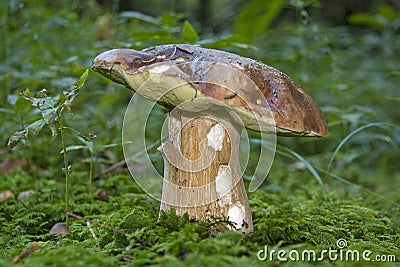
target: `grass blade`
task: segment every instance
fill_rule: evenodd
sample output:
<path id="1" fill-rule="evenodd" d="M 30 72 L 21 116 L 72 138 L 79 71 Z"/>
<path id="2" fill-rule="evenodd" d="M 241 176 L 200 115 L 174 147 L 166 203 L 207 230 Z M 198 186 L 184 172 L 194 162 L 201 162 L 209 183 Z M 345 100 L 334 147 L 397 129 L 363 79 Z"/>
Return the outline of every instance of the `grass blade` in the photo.
<path id="1" fill-rule="evenodd" d="M 393 204 L 397 206 L 400 206 L 400 204 L 397 203 L 393 201 L 387 199 L 384 195 L 377 193 L 374 191 L 364 187 L 363 185 L 352 183 L 354 182 L 349 181 L 344 178 L 318 167 L 315 168 L 317 169 L 324 174 L 327 175 L 340 182 L 347 185 L 360 187 L 361 189 L 367 193 L 384 200 Z"/>
<path id="2" fill-rule="evenodd" d="M 386 123 L 379 122 L 381 123 L 370 123 L 366 125 L 360 127 L 356 129 L 347 135 L 339 144 L 336 148 L 331 157 L 329 161 L 328 166 L 326 171 L 329 173 L 330 168 L 333 162 L 333 161 L 337 154 L 346 142 L 350 140 L 353 136 L 362 131 L 370 127 L 376 127 L 385 128 L 384 125 L 385 127 L 388 124 Z"/>
<path id="3" fill-rule="evenodd" d="M 277 153 L 288 158 L 296 159 L 302 162 L 311 173 L 318 182 L 319 184 L 325 188 L 325 185 L 321 178 L 319 174 L 310 162 L 309 162 L 302 156 L 296 152 L 290 149 L 285 147 L 280 146 L 278 147 L 277 148 L 276 153 Z"/>

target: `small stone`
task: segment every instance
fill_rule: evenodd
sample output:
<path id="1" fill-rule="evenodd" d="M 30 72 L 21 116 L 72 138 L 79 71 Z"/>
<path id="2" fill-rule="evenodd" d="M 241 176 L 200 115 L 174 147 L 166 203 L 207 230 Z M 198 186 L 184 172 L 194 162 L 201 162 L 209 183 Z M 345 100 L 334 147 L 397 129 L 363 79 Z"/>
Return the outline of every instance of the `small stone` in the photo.
<path id="1" fill-rule="evenodd" d="M 20 168 L 25 171 L 28 171 L 29 169 L 29 162 L 27 159 L 21 158 L 15 158 L 13 159 L 9 159 L 4 161 L 0 163 L 0 173 L 8 173 L 12 170 L 15 169 Z"/>
<path id="2" fill-rule="evenodd" d="M 14 195 L 10 190 L 6 190 L 0 193 L 0 203 L 1 203 L 9 199 L 14 197 Z"/>
<path id="3" fill-rule="evenodd" d="M 20 201 L 31 198 L 36 192 L 33 190 L 26 190 L 28 191 L 23 191 L 18 194 L 17 199 L 19 201 Z"/>

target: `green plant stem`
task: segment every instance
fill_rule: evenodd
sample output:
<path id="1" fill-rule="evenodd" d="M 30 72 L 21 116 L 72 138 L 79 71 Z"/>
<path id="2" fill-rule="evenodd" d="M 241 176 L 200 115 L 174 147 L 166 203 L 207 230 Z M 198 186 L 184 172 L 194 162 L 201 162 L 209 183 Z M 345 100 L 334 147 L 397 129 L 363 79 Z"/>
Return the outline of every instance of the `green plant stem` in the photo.
<path id="1" fill-rule="evenodd" d="M 10 54 L 9 31 L 8 18 L 9 14 L 8 5 L 5 5 L 7 6 L 3 9 L 3 13 L 2 16 L 4 25 L 3 26 L 3 31 L 2 35 L 3 41 L 3 51 L 4 61 L 7 69 L 9 70 L 10 68 Z M 4 80 L 4 88 L 5 94 L 2 95 L 8 95 L 10 91 L 10 75 L 6 73 Z"/>
<path id="2" fill-rule="evenodd" d="M 65 202 L 66 210 L 70 209 L 69 208 L 69 194 L 68 190 L 69 174 L 68 162 L 66 154 L 67 154 L 66 147 L 64 132 L 64 128 L 63 124 L 62 119 L 59 113 L 57 113 L 57 119 L 60 126 L 60 130 L 62 143 L 63 149 L 64 166 L 65 172 Z M 68 214 L 66 214 L 66 223 L 68 226 Z"/>
<path id="3" fill-rule="evenodd" d="M 93 197 L 92 193 L 93 193 L 92 187 L 93 173 L 93 151 L 90 151 L 90 161 L 89 178 L 89 194 L 91 201 L 93 201 Z"/>

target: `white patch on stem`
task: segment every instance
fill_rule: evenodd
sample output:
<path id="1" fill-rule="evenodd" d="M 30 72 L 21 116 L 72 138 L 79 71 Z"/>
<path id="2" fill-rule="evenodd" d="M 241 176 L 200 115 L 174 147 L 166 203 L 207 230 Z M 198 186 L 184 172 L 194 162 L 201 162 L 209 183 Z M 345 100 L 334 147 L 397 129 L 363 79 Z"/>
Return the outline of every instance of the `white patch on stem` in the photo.
<path id="1" fill-rule="evenodd" d="M 208 146 L 210 146 L 216 151 L 221 151 L 223 144 L 224 137 L 225 135 L 225 131 L 222 125 L 218 123 L 216 125 L 212 127 L 207 135 L 208 142 Z"/>
<path id="2" fill-rule="evenodd" d="M 242 227 L 245 215 L 245 209 L 243 205 L 239 202 L 235 202 L 237 203 L 232 204 L 229 209 L 228 214 L 229 221 L 234 223 L 235 225 L 236 223 L 236 229 L 241 229 Z M 233 226 L 228 228 L 232 228 L 229 230 L 234 230 Z"/>
<path id="3" fill-rule="evenodd" d="M 168 123 L 169 123 L 168 127 L 169 131 L 169 139 L 179 151 L 180 149 L 181 131 L 182 125 L 181 121 L 177 118 L 175 116 L 169 115 L 169 119 Z"/>
<path id="4" fill-rule="evenodd" d="M 221 207 L 232 204 L 231 203 L 231 199 L 232 181 L 232 176 L 230 167 L 226 165 L 220 165 L 218 169 L 218 173 L 216 177 L 216 192 L 219 199 L 219 204 Z"/>

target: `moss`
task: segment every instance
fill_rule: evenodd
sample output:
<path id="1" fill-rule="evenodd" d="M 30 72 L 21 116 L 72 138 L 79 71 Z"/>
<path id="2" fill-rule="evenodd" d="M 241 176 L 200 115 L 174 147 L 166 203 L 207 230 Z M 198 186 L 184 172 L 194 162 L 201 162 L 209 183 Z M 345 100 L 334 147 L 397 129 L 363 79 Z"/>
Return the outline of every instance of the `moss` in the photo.
<path id="1" fill-rule="evenodd" d="M 41 244 L 41 248 L 42 247 L 46 246 L 46 249 L 41 249 L 36 253 L 29 257 L 29 266 L 75 266 L 79 267 L 92 266 L 102 266 L 107 267 L 117 265 L 118 263 L 117 258 L 107 257 L 107 253 L 103 251 L 96 249 L 90 248 L 77 244 L 68 246 L 58 247 L 48 247 L 48 244 Z"/>
<path id="2" fill-rule="evenodd" d="M 6 266 L 10 263 L 11 259 L 35 241 L 39 244 L 39 249 L 20 262 L 20 266 L 141 266 L 149 265 L 160 266 L 265 266 L 266 264 L 291 266 L 290 261 L 285 264 L 279 261 L 265 262 L 257 260 L 257 252 L 266 246 L 270 249 L 296 250 L 301 251 L 313 249 L 318 253 L 325 249 L 337 247 L 337 239 L 346 239 L 349 249 L 374 251 L 372 255 L 394 255 L 400 260 L 399 207 L 395 205 L 385 211 L 375 208 L 382 206 L 382 199 L 369 194 L 343 198 L 339 191 L 323 189 L 315 180 L 305 176 L 297 176 L 297 185 L 291 180 L 295 177 L 283 177 L 278 174 L 270 178 L 263 189 L 249 194 L 250 204 L 252 208 L 255 228 L 253 233 L 246 235 L 236 232 L 225 232 L 210 238 L 212 224 L 192 221 L 186 216 L 178 217 L 171 211 L 158 214 L 159 204 L 142 192 L 128 175 L 120 175 L 106 178 L 95 183 L 96 189 L 106 192 L 106 196 L 96 197 L 92 199 L 85 186 L 84 173 L 72 173 L 72 212 L 127 233 L 123 236 L 91 224 L 91 228 L 96 235 L 95 239 L 84 221 L 70 218 L 70 235 L 64 238 L 63 247 L 59 247 L 56 239 L 48 233 L 53 224 L 65 219 L 64 209 L 63 181 L 34 177 L 19 171 L 7 176 L 2 176 L 2 187 L 17 192 L 31 188 L 37 192 L 32 198 L 23 201 L 9 200 L 0 205 L 0 218 L 2 225 L 0 229 L 0 264 Z M 341 266 L 340 261 L 331 261 L 327 259 L 320 263 L 326 266 Z M 281 179 L 281 185 L 275 185 L 276 179 Z M 301 262 L 305 266 L 312 265 L 312 262 Z M 277 160 L 276 167 L 284 163 Z M 355 266 L 363 266 L 359 263 L 350 263 Z"/>

